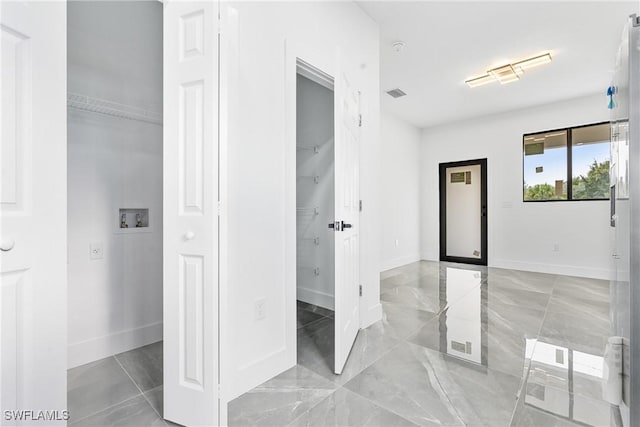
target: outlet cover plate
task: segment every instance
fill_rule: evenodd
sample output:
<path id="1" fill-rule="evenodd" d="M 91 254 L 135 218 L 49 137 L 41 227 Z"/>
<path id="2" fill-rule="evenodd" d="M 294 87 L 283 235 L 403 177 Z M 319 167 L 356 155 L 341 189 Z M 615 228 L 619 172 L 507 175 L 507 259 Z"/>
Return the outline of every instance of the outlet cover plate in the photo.
<path id="1" fill-rule="evenodd" d="M 93 260 L 102 259 L 104 255 L 102 242 L 92 242 L 90 245 L 90 259 Z"/>
<path id="2" fill-rule="evenodd" d="M 254 320 L 257 321 L 261 320 L 265 318 L 266 318 L 266 298 L 261 298 L 256 300 L 255 299 L 254 308 Z"/>

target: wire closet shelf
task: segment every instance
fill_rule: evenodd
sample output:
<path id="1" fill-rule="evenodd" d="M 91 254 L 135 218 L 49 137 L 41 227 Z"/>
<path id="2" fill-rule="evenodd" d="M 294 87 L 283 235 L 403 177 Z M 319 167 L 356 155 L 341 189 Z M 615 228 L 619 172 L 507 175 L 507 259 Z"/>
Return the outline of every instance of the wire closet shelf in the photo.
<path id="1" fill-rule="evenodd" d="M 69 92 L 67 95 L 67 106 L 73 109 L 101 114 L 124 119 L 146 122 L 158 125 L 162 125 L 162 114 L 160 113 L 136 107 L 85 95 L 77 93 Z"/>

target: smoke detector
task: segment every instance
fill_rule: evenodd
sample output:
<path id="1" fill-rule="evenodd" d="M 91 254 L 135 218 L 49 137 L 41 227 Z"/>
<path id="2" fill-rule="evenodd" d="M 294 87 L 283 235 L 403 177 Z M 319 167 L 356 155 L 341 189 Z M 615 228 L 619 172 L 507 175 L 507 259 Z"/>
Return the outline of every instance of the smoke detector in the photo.
<path id="1" fill-rule="evenodd" d="M 406 45 L 406 43 L 402 41 L 396 41 L 392 43 L 392 48 L 393 48 L 395 52 L 401 52 L 404 48 Z"/>
<path id="2" fill-rule="evenodd" d="M 400 89 L 398 88 L 394 89 L 385 92 L 389 95 L 394 98 L 398 98 L 401 97 L 406 96 L 406 93 Z"/>

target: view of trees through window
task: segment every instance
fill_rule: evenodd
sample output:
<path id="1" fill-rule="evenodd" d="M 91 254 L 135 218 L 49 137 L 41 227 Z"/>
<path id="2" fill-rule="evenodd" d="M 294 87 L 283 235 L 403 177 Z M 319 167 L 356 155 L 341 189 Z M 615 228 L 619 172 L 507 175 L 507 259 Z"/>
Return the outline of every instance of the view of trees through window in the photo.
<path id="1" fill-rule="evenodd" d="M 523 195 L 524 201 L 580 200 L 609 199 L 609 123 L 604 123 L 541 133 L 525 135 L 523 143 L 523 176 L 524 180 Z"/>

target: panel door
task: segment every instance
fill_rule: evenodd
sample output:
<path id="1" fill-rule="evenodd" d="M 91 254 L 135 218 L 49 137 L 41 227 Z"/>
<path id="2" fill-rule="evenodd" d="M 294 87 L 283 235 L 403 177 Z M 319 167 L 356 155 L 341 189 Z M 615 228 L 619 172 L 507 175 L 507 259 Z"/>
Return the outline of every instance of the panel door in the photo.
<path id="1" fill-rule="evenodd" d="M 359 93 L 351 84 L 346 74 L 340 72 L 335 80 L 335 206 L 336 213 L 335 238 L 335 361 L 334 370 L 336 374 L 342 373 L 350 351 L 355 341 L 359 328 L 359 158 L 360 124 Z"/>
<path id="2" fill-rule="evenodd" d="M 25 2 L 0 2 L 0 67 L 1 71 L 0 150 L 1 177 L 0 186 L 0 425 L 63 424 L 66 410 L 66 329 L 66 51 L 66 6 L 64 2 Z M 49 410 L 42 421 L 33 421 L 39 414 L 30 415 L 12 411 Z"/>
<path id="3" fill-rule="evenodd" d="M 164 417 L 181 425 L 219 425 L 219 345 L 218 286 L 219 282 L 218 243 L 219 234 L 218 217 L 218 86 L 219 38 L 218 1 L 190 2 L 171 1 L 164 4 L 164 221 L 163 229 L 164 263 Z"/>

